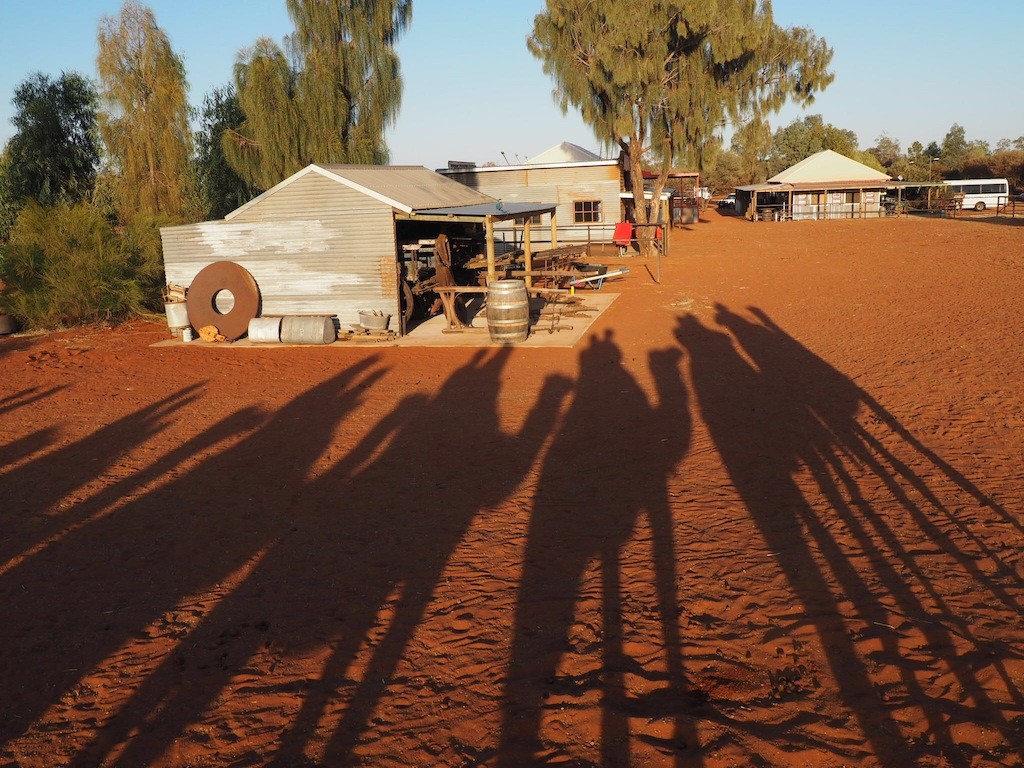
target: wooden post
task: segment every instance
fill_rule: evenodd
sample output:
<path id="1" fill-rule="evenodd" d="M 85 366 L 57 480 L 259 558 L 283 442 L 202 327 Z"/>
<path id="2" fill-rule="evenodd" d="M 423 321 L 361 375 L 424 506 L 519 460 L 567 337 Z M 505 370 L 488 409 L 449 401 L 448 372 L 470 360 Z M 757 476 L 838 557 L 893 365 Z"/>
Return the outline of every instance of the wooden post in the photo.
<path id="1" fill-rule="evenodd" d="M 487 260 L 487 281 L 489 285 L 496 280 L 495 253 L 493 216 L 487 215 L 485 219 L 486 252 Z"/>
<path id="2" fill-rule="evenodd" d="M 524 269 L 528 272 L 532 271 L 531 223 L 530 216 L 526 217 L 524 227 Z M 526 288 L 532 288 L 532 275 L 525 275 Z"/>
<path id="3" fill-rule="evenodd" d="M 551 248 L 553 249 L 557 248 L 557 227 L 556 212 L 553 210 L 551 214 Z"/>

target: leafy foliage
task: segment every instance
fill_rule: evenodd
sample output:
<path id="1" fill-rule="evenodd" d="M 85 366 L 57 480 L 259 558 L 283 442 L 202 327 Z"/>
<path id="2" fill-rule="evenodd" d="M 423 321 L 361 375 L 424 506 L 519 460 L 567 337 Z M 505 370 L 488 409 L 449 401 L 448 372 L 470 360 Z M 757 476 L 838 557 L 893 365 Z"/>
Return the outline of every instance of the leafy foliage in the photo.
<path id="1" fill-rule="evenodd" d="M 222 143 L 225 132 L 238 129 L 246 119 L 232 86 L 214 90 L 206 96 L 203 103 L 201 128 L 196 137 L 197 152 L 196 165 L 205 218 L 220 219 L 264 190 L 248 184 L 232 169 L 225 156 Z"/>
<path id="2" fill-rule="evenodd" d="M 8 240 L 22 203 L 11 194 L 11 186 L 8 180 L 9 158 L 8 152 L 4 150 L 0 155 L 0 246 Z M 2 261 L 0 261 L 0 279 L 3 273 Z M 2 251 L 0 251 L 0 258 L 2 258 Z"/>
<path id="3" fill-rule="evenodd" d="M 11 119 L 17 131 L 7 145 L 8 161 L 6 180 L 10 197 L 15 200 L 30 199 L 48 206 L 58 200 L 78 201 L 90 195 L 99 161 L 99 149 L 96 120 L 97 99 L 95 89 L 87 79 L 76 73 L 63 73 L 55 80 L 39 72 L 30 75 L 16 88 L 13 101 L 17 114 Z"/>
<path id="4" fill-rule="evenodd" d="M 357 163 L 384 163 L 389 158 L 383 132 L 396 118 L 403 87 L 394 46 L 411 20 L 412 0 L 286 0 L 289 14 L 297 29 L 286 41 L 287 52 L 270 39 L 262 38 L 253 47 L 241 53 L 235 67 L 235 83 L 245 122 L 224 132 L 223 149 L 230 164 L 249 185 L 266 189 L 312 162 Z"/>
<path id="5" fill-rule="evenodd" d="M 65 325 L 116 319 L 144 310 L 146 304 L 145 285 L 152 282 L 153 250 L 141 241 L 129 248 L 120 242 L 108 221 L 87 203 L 61 204 L 45 208 L 33 202 L 28 204 L 19 216 L 9 243 L 3 249 L 4 277 L 7 287 L 0 296 L 3 309 L 14 316 L 26 328 L 53 328 Z"/>
<path id="6" fill-rule="evenodd" d="M 753 0 L 635 0 L 629 4 L 614 0 L 547 0 L 547 10 L 536 17 L 528 47 L 558 84 L 556 95 L 563 110 L 574 106 L 602 142 L 620 147 L 629 170 L 631 190 L 643 189 L 644 156 L 649 150 L 660 163 L 660 175 L 652 194 L 658 200 L 674 159 L 698 155 L 727 118 L 737 122 L 748 116 L 758 120 L 791 99 L 809 104 L 815 92 L 830 84 L 831 49 L 805 28 L 783 29 L 774 23 L 770 3 Z M 648 223 L 648 212 L 637 206 L 637 223 Z"/>
<path id="7" fill-rule="evenodd" d="M 901 159 L 901 149 L 898 141 L 884 133 L 876 139 L 876 144 L 866 150 L 870 154 L 874 155 L 881 166 L 888 171 Z"/>
<path id="8" fill-rule="evenodd" d="M 181 59 L 174 53 L 165 34 L 158 26 L 152 11 L 132 0 L 127 0 L 117 17 L 104 17 L 100 25 L 98 65 L 103 109 L 100 115 L 100 131 L 118 175 L 116 195 L 119 210 L 126 220 L 137 212 L 180 216 L 184 213 L 188 179 L 188 167 L 192 149 L 185 71 Z"/>
<path id="9" fill-rule="evenodd" d="M 768 176 L 772 176 L 813 154 L 825 150 L 830 150 L 859 161 L 863 161 L 858 146 L 858 141 L 855 133 L 824 122 L 822 115 L 811 115 L 800 119 L 795 120 L 786 127 L 778 129 L 773 136 Z"/>

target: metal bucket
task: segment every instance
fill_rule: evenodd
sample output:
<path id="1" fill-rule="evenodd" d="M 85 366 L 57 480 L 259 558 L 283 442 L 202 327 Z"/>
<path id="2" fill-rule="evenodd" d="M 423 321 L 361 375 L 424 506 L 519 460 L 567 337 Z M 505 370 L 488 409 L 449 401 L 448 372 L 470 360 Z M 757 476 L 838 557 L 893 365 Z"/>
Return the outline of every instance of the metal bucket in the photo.
<path id="1" fill-rule="evenodd" d="M 529 302 L 525 282 L 521 279 L 497 280 L 489 285 L 487 296 L 487 322 L 491 341 L 502 344 L 515 344 L 526 340 L 529 332 Z"/>
<path id="2" fill-rule="evenodd" d="M 283 343 L 298 344 L 330 344 L 336 340 L 336 331 L 332 317 L 321 316 L 286 316 L 281 321 L 280 339 Z"/>
<path id="3" fill-rule="evenodd" d="M 249 320 L 247 335 L 251 342 L 256 343 L 279 343 L 281 340 L 281 334 L 282 318 L 278 317 L 260 317 Z"/>
<path id="4" fill-rule="evenodd" d="M 186 302 L 167 302 L 165 305 L 165 311 L 167 319 L 168 327 L 171 331 L 178 331 L 190 325 L 187 306 Z"/>
<path id="5" fill-rule="evenodd" d="M 374 312 L 361 310 L 358 314 L 361 328 L 373 330 L 386 330 L 390 320 L 390 314 L 383 313 L 379 314 L 375 314 Z"/>

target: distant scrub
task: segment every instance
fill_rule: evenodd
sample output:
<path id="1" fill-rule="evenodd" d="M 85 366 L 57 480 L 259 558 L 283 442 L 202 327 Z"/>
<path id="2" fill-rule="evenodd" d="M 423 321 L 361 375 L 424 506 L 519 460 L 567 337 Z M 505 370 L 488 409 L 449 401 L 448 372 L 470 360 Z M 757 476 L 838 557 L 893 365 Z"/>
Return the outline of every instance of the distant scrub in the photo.
<path id="1" fill-rule="evenodd" d="M 24 328 L 52 328 L 92 322 L 117 320 L 160 308 L 160 288 L 163 284 L 158 227 L 163 221 L 155 217 L 137 217 L 127 226 L 117 231 L 97 209 L 87 204 L 59 204 L 50 208 L 31 203 L 18 216 L 8 243 L 0 249 L 0 262 L 6 287 L 0 297 L 0 309 L 14 316 Z"/>

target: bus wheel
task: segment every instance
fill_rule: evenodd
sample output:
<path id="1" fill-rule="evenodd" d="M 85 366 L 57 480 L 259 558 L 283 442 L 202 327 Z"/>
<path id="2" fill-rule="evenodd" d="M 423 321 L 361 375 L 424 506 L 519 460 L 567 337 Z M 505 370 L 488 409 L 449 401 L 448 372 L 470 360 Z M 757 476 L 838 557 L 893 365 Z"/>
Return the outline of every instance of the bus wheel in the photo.
<path id="1" fill-rule="evenodd" d="M 974 208 L 975 210 L 980 212 L 985 210 L 986 206 L 985 202 L 981 201 L 979 201 L 975 204 Z"/>

